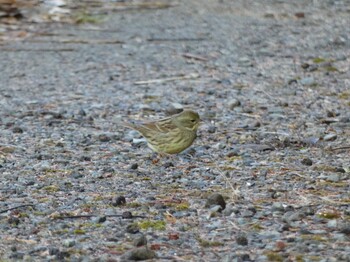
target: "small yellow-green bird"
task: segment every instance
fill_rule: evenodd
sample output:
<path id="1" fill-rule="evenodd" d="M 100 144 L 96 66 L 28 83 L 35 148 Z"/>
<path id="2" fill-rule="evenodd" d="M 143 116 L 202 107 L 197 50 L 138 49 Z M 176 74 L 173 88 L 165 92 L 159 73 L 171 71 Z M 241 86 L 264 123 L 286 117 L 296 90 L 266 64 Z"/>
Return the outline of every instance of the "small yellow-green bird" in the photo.
<path id="1" fill-rule="evenodd" d="M 157 153 L 174 154 L 180 153 L 192 145 L 197 136 L 197 130 L 200 123 L 200 118 L 198 113 L 190 110 L 186 110 L 178 114 L 156 121 L 149 122 L 141 124 L 125 124 L 126 127 L 131 128 L 141 133 L 146 140 L 149 147 Z"/>

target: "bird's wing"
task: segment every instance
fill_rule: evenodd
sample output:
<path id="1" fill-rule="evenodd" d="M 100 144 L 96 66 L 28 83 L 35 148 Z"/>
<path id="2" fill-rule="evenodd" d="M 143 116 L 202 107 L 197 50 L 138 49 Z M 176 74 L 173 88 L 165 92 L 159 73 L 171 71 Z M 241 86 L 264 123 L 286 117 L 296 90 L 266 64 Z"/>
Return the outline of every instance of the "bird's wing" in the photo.
<path id="1" fill-rule="evenodd" d="M 167 133 L 175 128 L 171 121 L 170 118 L 166 118 L 161 120 L 152 122 L 148 122 L 141 125 L 140 126 L 146 129 L 151 130 L 155 132 L 163 133 Z"/>

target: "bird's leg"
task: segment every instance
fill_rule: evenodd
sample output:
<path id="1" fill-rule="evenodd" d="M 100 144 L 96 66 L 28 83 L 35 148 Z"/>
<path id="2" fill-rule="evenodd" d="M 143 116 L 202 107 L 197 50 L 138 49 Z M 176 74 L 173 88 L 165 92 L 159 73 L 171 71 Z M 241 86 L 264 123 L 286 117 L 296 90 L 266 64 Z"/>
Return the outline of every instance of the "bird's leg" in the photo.
<path id="1" fill-rule="evenodd" d="M 154 153 L 153 151 L 152 156 L 152 163 L 156 165 L 157 163 L 158 165 L 158 161 L 159 163 L 161 156 L 160 158 L 157 156 L 161 154 L 157 153 Z"/>

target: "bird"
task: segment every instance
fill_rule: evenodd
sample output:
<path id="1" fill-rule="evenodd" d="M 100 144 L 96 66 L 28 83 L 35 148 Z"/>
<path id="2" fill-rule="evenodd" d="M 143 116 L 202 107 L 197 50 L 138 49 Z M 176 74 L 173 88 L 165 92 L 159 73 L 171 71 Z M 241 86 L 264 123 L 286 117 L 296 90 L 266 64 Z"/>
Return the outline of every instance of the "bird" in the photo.
<path id="1" fill-rule="evenodd" d="M 154 151 L 162 155 L 173 154 L 177 154 L 183 151 L 192 145 L 197 136 L 197 132 L 200 122 L 200 117 L 198 113 L 191 110 L 185 110 L 180 113 L 155 121 L 138 124 L 134 124 L 128 123 L 124 124 L 125 127 L 133 129 L 137 131 L 146 139 L 148 147 Z"/>

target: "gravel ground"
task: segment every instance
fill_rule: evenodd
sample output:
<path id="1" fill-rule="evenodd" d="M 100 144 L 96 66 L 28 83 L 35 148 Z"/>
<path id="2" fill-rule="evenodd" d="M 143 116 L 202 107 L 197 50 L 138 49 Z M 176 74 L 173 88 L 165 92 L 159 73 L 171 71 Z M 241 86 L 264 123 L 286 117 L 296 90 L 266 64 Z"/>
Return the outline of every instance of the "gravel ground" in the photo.
<path id="1" fill-rule="evenodd" d="M 180 0 L 154 9 L 138 8 L 106 12 L 104 22 L 96 24 L 42 23 L 23 23 L 18 26 L 28 33 L 24 39 L 0 41 L 0 261 L 56 261 L 120 261 L 148 259 L 157 261 L 350 261 L 350 160 L 350 70 L 350 1 L 285 1 L 281 0 L 245 1 Z M 173 157 L 156 159 L 137 133 L 123 128 L 120 123 L 125 121 L 158 119 L 182 108 L 189 108 L 199 112 L 203 121 L 198 138 L 190 149 Z"/>

